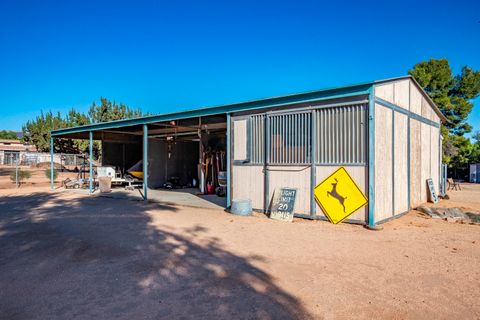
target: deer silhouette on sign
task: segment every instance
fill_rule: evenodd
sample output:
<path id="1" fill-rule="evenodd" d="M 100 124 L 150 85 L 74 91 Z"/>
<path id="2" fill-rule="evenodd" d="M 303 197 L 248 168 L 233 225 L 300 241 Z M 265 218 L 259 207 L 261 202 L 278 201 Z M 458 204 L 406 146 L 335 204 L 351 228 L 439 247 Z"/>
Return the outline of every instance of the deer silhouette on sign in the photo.
<path id="1" fill-rule="evenodd" d="M 346 211 L 344 203 L 347 198 L 342 196 L 337 192 L 337 187 L 338 181 L 335 177 L 335 183 L 332 183 L 332 189 L 331 191 L 327 191 L 327 196 L 331 196 L 338 200 L 342 206 L 345 213 L 345 211 Z"/>

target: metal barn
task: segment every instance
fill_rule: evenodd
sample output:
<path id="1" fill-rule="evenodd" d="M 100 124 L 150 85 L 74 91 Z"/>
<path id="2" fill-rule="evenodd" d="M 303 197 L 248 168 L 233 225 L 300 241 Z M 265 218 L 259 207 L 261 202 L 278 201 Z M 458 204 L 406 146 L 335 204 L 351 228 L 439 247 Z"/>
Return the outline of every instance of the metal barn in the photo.
<path id="1" fill-rule="evenodd" d="M 148 199 L 149 193 L 165 184 L 169 174 L 174 174 L 178 180 L 199 179 L 205 164 L 205 150 L 218 150 L 214 154 L 224 156 L 225 161 L 215 162 L 226 171 L 226 194 L 224 206 L 230 206 L 232 199 L 250 199 L 254 209 L 268 212 L 274 190 L 279 187 L 292 187 L 298 189 L 295 216 L 313 219 L 326 219 L 313 196 L 313 187 L 342 165 L 368 198 L 368 205 L 354 213 L 345 221 L 373 226 L 399 216 L 427 200 L 428 196 L 427 179 L 432 178 L 436 190 L 440 190 L 441 150 L 440 126 L 445 117 L 411 76 L 398 78 L 226 105 L 57 130 L 52 131 L 52 140 L 60 138 L 89 139 L 102 141 L 102 164 L 118 166 L 123 170 L 143 158 L 143 198 Z M 206 186 L 193 186 L 203 192 Z M 94 169 L 90 166 L 91 177 Z"/>

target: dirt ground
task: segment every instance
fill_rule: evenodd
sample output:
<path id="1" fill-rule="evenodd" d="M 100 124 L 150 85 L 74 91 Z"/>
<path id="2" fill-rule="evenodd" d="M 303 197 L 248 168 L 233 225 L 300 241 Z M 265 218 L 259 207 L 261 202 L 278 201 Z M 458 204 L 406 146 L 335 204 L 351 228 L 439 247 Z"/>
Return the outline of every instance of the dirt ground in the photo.
<path id="1" fill-rule="evenodd" d="M 18 169 L 25 171 L 29 171 L 31 173 L 31 177 L 25 180 L 21 183 L 20 188 L 29 187 L 46 187 L 50 186 L 50 180 L 46 176 L 45 172 L 45 168 L 35 168 L 23 166 Z M 15 172 L 15 167 L 11 166 L 0 165 L 0 189 L 11 189 L 16 187 L 15 182 L 10 179 L 10 173 Z M 73 172 L 69 172 L 66 170 L 63 172 L 59 171 L 58 176 L 55 182 L 55 186 L 58 187 L 62 184 L 60 183 L 67 178 L 73 178 L 77 177 L 77 173 Z"/>
<path id="2" fill-rule="evenodd" d="M 51 193 L 45 188 L 22 187 L 16 190 L 0 190 L 0 319 L 317 319 L 480 319 L 480 226 L 459 224 L 429 219 L 414 211 L 384 225 L 383 231 L 369 231 L 358 225 L 335 225 L 319 221 L 296 220 L 290 224 L 270 220 L 260 215 L 252 217 L 238 217 L 219 210 L 196 209 L 136 201 L 101 198 L 58 191 Z M 480 185 L 468 185 L 461 191 L 451 191 L 451 201 L 442 200 L 441 206 L 463 206 L 478 211 L 480 207 Z"/>

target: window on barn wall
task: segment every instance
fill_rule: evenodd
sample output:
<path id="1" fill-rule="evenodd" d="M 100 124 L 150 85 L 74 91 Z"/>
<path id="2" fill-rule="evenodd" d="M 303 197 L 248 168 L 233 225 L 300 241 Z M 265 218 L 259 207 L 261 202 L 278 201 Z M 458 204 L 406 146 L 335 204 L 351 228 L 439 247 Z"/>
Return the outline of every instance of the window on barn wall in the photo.
<path id="1" fill-rule="evenodd" d="M 265 115 L 254 115 L 250 117 L 251 129 L 251 163 L 256 164 L 263 164 L 265 160 Z"/>
<path id="2" fill-rule="evenodd" d="M 316 156 L 317 164 L 366 164 L 366 116 L 367 104 L 359 104 L 350 106 L 319 109 L 315 110 L 316 122 L 316 143 L 317 141 Z"/>
<path id="3" fill-rule="evenodd" d="M 270 156 L 269 163 L 278 165 L 287 164 L 308 164 L 311 160 L 310 154 L 311 150 L 311 112 L 299 112 L 274 115 L 269 115 Z"/>
<path id="4" fill-rule="evenodd" d="M 307 111 L 265 115 L 265 114 L 250 116 L 250 160 L 252 164 L 263 164 L 265 160 L 265 120 L 268 116 L 269 128 L 267 135 L 270 139 L 270 149 L 269 164 L 277 165 L 300 164 L 311 164 L 312 114 L 316 119 L 316 163 L 321 165 L 338 164 L 355 164 L 364 165 L 366 161 L 366 126 L 367 104 L 356 104 L 347 106 L 327 108 L 321 108 Z"/>
<path id="5" fill-rule="evenodd" d="M 237 120 L 233 121 L 233 133 L 234 137 L 233 156 L 233 160 L 236 162 L 248 162 L 249 158 L 248 147 L 248 119 Z"/>

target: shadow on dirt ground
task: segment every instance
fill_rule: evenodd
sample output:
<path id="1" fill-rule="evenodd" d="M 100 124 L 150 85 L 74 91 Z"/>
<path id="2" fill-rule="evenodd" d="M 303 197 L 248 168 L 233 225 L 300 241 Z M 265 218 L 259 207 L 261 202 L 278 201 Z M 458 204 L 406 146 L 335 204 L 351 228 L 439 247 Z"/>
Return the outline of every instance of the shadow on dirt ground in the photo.
<path id="1" fill-rule="evenodd" d="M 4 319 L 235 319 L 305 319 L 310 317 L 299 302 L 291 295 L 276 286 L 270 276 L 251 264 L 252 259 L 262 259 L 258 257 L 240 257 L 225 250 L 218 239 L 210 238 L 201 244 L 193 243 L 192 239 L 200 236 L 206 230 L 198 225 L 175 233 L 152 226 L 148 211 L 156 210 L 155 215 L 169 211 L 180 214 L 174 206 L 145 204 L 136 202 L 110 199 L 94 199 L 86 197 L 65 198 L 56 194 L 38 193 L 33 195 L 17 195 L 0 198 L 0 317 Z"/>

